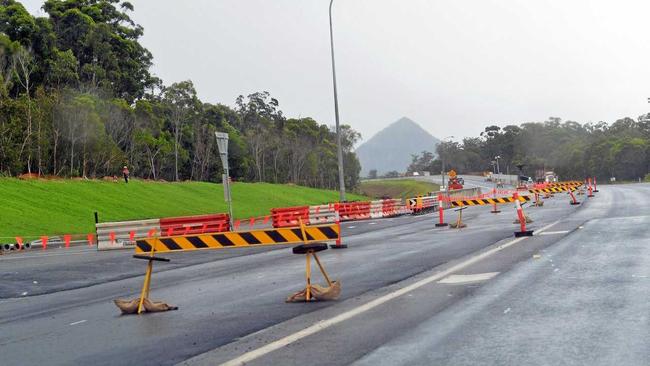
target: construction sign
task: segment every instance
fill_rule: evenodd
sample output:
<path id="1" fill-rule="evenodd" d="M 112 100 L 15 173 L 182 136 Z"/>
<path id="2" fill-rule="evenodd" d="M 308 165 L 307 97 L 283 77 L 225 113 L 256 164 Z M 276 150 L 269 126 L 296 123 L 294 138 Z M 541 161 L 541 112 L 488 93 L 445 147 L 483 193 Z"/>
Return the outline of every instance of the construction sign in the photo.
<path id="1" fill-rule="evenodd" d="M 490 198 L 476 199 L 462 200 L 450 201 L 451 207 L 471 206 L 480 205 L 484 205 L 503 204 L 515 202 L 515 199 L 512 197 L 501 197 L 499 198 Z M 521 203 L 522 202 L 530 201 L 530 196 L 519 196 L 518 199 Z"/>
<path id="2" fill-rule="evenodd" d="M 219 249 L 240 247 L 263 246 L 282 244 L 302 244 L 312 242 L 321 242 L 337 240 L 340 235 L 339 225 L 334 224 L 329 225 L 311 226 L 304 226 L 304 237 L 301 228 L 283 228 L 237 232 L 228 232 L 208 234 L 190 235 L 140 239 L 136 240 L 136 253 L 148 253 L 153 252 L 157 253 L 211 249 Z"/>

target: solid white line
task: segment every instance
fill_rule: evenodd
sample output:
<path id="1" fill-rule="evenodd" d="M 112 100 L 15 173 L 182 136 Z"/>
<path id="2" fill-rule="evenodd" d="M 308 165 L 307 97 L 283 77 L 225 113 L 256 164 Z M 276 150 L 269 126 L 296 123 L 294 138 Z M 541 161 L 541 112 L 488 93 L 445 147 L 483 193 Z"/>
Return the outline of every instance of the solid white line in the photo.
<path id="1" fill-rule="evenodd" d="M 554 231 L 541 233 L 538 235 L 551 235 L 566 234 L 570 232 L 570 230 L 564 230 L 560 231 Z"/>
<path id="2" fill-rule="evenodd" d="M 451 267 L 443 271 L 432 275 L 407 286 L 390 293 L 326 320 L 320 321 L 304 329 L 273 342 L 254 350 L 248 352 L 236 358 L 221 364 L 224 366 L 237 366 L 245 364 L 306 337 L 321 331 L 372 309 L 376 307 L 428 284 L 436 281 L 465 268 L 502 250 L 522 241 L 528 237 L 520 237 L 500 246 L 491 249 L 466 260 Z M 538 234 L 557 224 L 559 220 L 548 225 L 537 231 Z"/>
<path id="3" fill-rule="evenodd" d="M 80 321 L 75 322 L 68 324 L 71 326 L 72 326 L 86 322 L 88 320 L 82 320 Z"/>
<path id="4" fill-rule="evenodd" d="M 97 252 L 97 249 L 87 249 L 89 250 L 77 251 L 68 251 L 59 253 L 45 254 L 19 255 L 21 256 L 15 255 L 11 255 L 11 254 L 6 257 L 0 257 L 0 261 L 12 260 L 23 259 L 29 259 L 49 257 L 62 256 L 67 255 L 78 254 L 82 254 L 92 252 Z M 41 250 L 40 248 L 36 250 Z"/>

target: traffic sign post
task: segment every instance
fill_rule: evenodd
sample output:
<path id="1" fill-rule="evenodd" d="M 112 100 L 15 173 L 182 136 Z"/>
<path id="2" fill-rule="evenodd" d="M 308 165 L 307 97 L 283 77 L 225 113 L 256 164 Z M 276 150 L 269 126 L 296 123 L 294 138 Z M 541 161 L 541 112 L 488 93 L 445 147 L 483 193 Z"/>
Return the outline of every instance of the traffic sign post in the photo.
<path id="1" fill-rule="evenodd" d="M 233 217 L 232 200 L 230 184 L 229 168 L 228 159 L 228 146 L 229 136 L 227 133 L 219 132 L 215 132 L 218 148 L 224 172 L 222 176 L 222 181 L 224 189 L 224 200 L 228 203 L 229 209 L 230 223 L 230 227 L 232 231 L 234 229 L 233 224 Z"/>

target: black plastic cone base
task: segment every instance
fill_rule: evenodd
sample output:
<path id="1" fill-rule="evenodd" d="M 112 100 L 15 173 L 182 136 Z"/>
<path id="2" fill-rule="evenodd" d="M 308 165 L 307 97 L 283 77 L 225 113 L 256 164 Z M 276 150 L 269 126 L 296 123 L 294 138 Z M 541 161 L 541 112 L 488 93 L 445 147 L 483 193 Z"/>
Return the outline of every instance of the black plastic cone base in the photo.
<path id="1" fill-rule="evenodd" d="M 593 190 L 594 194 L 595 193 L 599 192 L 599 190 Z"/>
<path id="2" fill-rule="evenodd" d="M 525 231 L 515 232 L 514 235 L 516 237 L 520 237 L 533 236 L 533 230 L 529 230 Z"/>
<path id="3" fill-rule="evenodd" d="M 334 244 L 330 244 L 330 249 L 343 249 L 348 248 L 348 245 L 344 244 L 338 244 L 340 245 Z"/>
<path id="4" fill-rule="evenodd" d="M 587 196 L 587 197 L 591 198 L 596 196 L 592 194 Z"/>
<path id="5" fill-rule="evenodd" d="M 573 201 L 569 203 L 572 205 L 578 205 L 581 203 L 579 202 L 573 202 Z"/>
<path id="6" fill-rule="evenodd" d="M 499 213 L 502 211 L 498 210 L 494 210 L 490 211 L 492 213 L 497 214 L 495 213 Z"/>
<path id="7" fill-rule="evenodd" d="M 444 227 L 450 225 L 447 223 L 437 223 L 436 222 L 435 227 Z"/>

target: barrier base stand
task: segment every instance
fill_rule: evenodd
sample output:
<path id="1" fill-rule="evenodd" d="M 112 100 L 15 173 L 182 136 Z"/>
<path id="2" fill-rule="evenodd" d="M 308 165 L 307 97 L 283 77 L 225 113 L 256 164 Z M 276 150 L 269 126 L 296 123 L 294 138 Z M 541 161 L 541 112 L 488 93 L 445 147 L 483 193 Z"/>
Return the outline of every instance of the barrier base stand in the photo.
<path id="1" fill-rule="evenodd" d="M 599 190 L 593 190 L 594 194 L 595 193 L 599 192 Z"/>
<path id="2" fill-rule="evenodd" d="M 595 195 L 591 194 L 586 197 L 591 198 L 595 197 Z"/>
<path id="3" fill-rule="evenodd" d="M 502 211 L 498 210 L 494 210 L 490 211 L 492 213 L 497 214 L 495 213 L 499 213 Z"/>
<path id="4" fill-rule="evenodd" d="M 435 227 L 445 227 L 449 225 L 448 223 L 437 223 L 436 222 Z"/>
<path id="5" fill-rule="evenodd" d="M 533 236 L 533 230 L 528 230 L 526 231 L 514 232 L 514 236 L 516 237 L 520 237 Z"/>
<path id="6" fill-rule="evenodd" d="M 305 289 L 290 295 L 285 302 L 309 302 L 321 300 L 336 300 L 340 296 L 341 286 L 340 281 L 332 281 L 325 270 L 316 253 L 320 251 L 327 250 L 328 245 L 324 243 L 314 243 L 310 244 L 304 244 L 294 247 L 292 250 L 294 254 L 306 254 L 306 285 Z M 313 257 L 327 283 L 327 286 L 320 286 L 312 283 L 311 258 Z"/>
<path id="7" fill-rule="evenodd" d="M 348 245 L 346 244 L 330 244 L 330 249 L 341 249 L 348 248 Z"/>
<path id="8" fill-rule="evenodd" d="M 579 202 L 570 202 L 571 205 L 578 205 L 581 203 Z"/>

